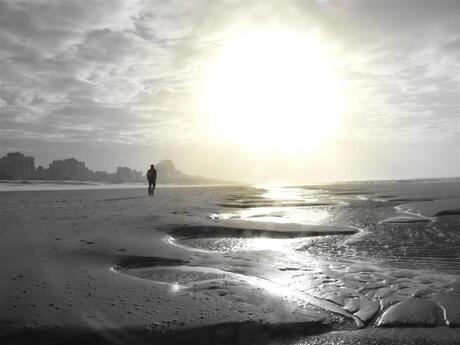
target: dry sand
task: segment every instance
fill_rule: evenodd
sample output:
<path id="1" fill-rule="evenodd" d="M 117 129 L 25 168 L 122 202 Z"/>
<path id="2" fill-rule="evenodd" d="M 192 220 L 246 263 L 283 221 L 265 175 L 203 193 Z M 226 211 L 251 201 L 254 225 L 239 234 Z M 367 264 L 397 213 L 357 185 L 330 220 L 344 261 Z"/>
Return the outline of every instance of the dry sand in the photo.
<path id="1" fill-rule="evenodd" d="M 411 243 L 425 232 L 437 230 L 444 236 L 451 236 L 447 230 L 459 225 L 458 206 L 460 192 L 457 185 L 431 183 L 418 186 L 403 184 L 312 186 L 296 189 L 294 195 L 286 194 L 286 189 L 272 190 L 268 196 L 263 191 L 247 187 L 159 188 L 153 198 L 147 197 L 144 189 L 1 192 L 0 267 L 0 342 L 7 344 L 124 344 L 128 343 L 173 344 L 333 344 L 340 342 L 354 344 L 455 344 L 460 337 L 460 300 L 458 252 L 450 257 L 417 261 L 411 256 L 397 260 L 380 248 L 366 256 L 381 231 L 407 231 L 413 234 Z M 305 210 L 306 218 L 299 219 L 299 210 Z"/>

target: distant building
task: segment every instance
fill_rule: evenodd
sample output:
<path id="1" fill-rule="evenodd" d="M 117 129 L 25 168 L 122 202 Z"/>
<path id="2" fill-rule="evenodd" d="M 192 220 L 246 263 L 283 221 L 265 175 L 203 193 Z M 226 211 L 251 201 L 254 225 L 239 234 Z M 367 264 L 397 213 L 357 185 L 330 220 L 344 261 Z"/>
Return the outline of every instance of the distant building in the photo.
<path id="1" fill-rule="evenodd" d="M 116 175 L 117 177 L 117 181 L 120 182 L 132 182 L 133 180 L 133 171 L 128 167 L 117 167 Z"/>
<path id="2" fill-rule="evenodd" d="M 122 182 L 118 179 L 116 171 L 115 173 L 108 173 L 107 176 L 108 179 L 106 180 L 113 183 Z"/>
<path id="3" fill-rule="evenodd" d="M 69 180 L 76 179 L 83 179 L 84 177 L 84 172 L 85 164 L 82 162 L 80 162 L 74 158 L 69 158 L 64 160 L 64 178 Z"/>
<path id="4" fill-rule="evenodd" d="M 35 170 L 35 164 L 34 157 L 29 157 L 19 152 L 11 152 L 0 159 L 0 179 L 20 180 L 25 179 L 50 180 L 75 180 L 86 181 L 90 180 L 103 181 L 114 183 L 139 182 L 145 182 L 145 176 L 142 171 L 132 170 L 131 168 L 119 166 L 114 173 L 110 173 L 103 171 L 98 171 L 94 172 L 86 167 L 85 163 L 74 158 L 69 158 L 52 161 L 47 169 L 39 165 Z M 197 176 L 187 175 L 176 169 L 174 163 L 170 160 L 163 160 L 156 165 L 158 181 L 160 183 L 182 183 L 191 184 L 221 182 Z"/>
<path id="5" fill-rule="evenodd" d="M 95 171 L 93 175 L 94 179 L 94 180 L 99 181 L 109 181 L 109 177 L 107 172 L 103 171 Z"/>
<path id="6" fill-rule="evenodd" d="M 8 178 L 7 171 L 7 161 L 6 157 L 2 157 L 0 160 L 0 179 L 6 179 Z"/>
<path id="7" fill-rule="evenodd" d="M 63 180 L 65 177 L 65 164 L 63 160 L 55 160 L 50 164 L 49 165 L 49 177 L 50 179 L 59 180 Z"/>
<path id="8" fill-rule="evenodd" d="M 50 178 L 49 175 L 49 169 L 45 169 L 41 166 L 38 166 L 36 170 L 35 169 L 35 174 L 34 178 L 38 180 L 46 180 Z"/>
<path id="9" fill-rule="evenodd" d="M 19 152 L 8 153 L 8 154 L 0 160 L 0 177 L 8 179 L 30 179 L 34 178 L 35 171 L 34 158 L 26 156 Z"/>
<path id="10" fill-rule="evenodd" d="M 137 182 L 139 182 L 143 181 L 143 175 L 142 171 L 133 170 L 133 180 Z"/>
<path id="11" fill-rule="evenodd" d="M 62 160 L 56 160 L 52 162 L 49 166 L 49 178 L 59 180 L 88 180 L 93 179 L 93 172 L 85 167 L 85 163 L 79 161 L 74 158 L 69 158 Z"/>

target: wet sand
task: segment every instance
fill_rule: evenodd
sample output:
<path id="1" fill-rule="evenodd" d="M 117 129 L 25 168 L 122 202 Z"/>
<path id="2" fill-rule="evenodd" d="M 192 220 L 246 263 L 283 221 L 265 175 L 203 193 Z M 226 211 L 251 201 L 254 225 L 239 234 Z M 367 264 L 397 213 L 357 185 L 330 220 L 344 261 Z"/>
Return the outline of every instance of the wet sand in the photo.
<path id="1" fill-rule="evenodd" d="M 158 189 L 154 198 L 148 198 L 144 189 L 1 192 L 0 264 L 0 342 L 19 344 L 79 343 L 102 344 L 146 343 L 165 344 L 332 344 L 340 342 L 347 344 L 455 344 L 460 337 L 460 247 L 459 183 L 371 183 L 281 188 L 221 187 L 173 188 Z"/>

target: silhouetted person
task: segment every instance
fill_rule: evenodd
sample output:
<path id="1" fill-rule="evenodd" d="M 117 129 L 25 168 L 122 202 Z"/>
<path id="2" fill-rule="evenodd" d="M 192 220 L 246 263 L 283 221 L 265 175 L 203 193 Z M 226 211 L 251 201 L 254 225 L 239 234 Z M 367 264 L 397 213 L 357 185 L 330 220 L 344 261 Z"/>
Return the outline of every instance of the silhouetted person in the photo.
<path id="1" fill-rule="evenodd" d="M 148 190 L 148 194 L 151 196 L 155 195 L 154 194 L 154 190 L 156 186 L 156 182 L 157 172 L 153 164 L 152 164 L 147 172 L 147 178 L 149 185 Z"/>

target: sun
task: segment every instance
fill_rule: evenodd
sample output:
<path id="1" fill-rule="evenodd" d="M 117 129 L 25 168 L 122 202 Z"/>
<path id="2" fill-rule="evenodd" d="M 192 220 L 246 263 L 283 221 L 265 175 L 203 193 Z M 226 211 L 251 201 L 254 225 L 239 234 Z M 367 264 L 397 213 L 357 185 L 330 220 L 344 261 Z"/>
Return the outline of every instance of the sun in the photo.
<path id="1" fill-rule="evenodd" d="M 229 40 L 223 47 L 206 80 L 204 91 L 204 106 L 208 116 L 210 129 L 214 136 L 255 149 L 288 152 L 296 152 L 310 150 L 318 147 L 334 134 L 338 124 L 338 116 L 340 109 L 340 82 L 331 59 L 327 57 L 318 41 L 312 38 L 301 37 L 293 32 L 281 30 L 254 30 Z"/>

